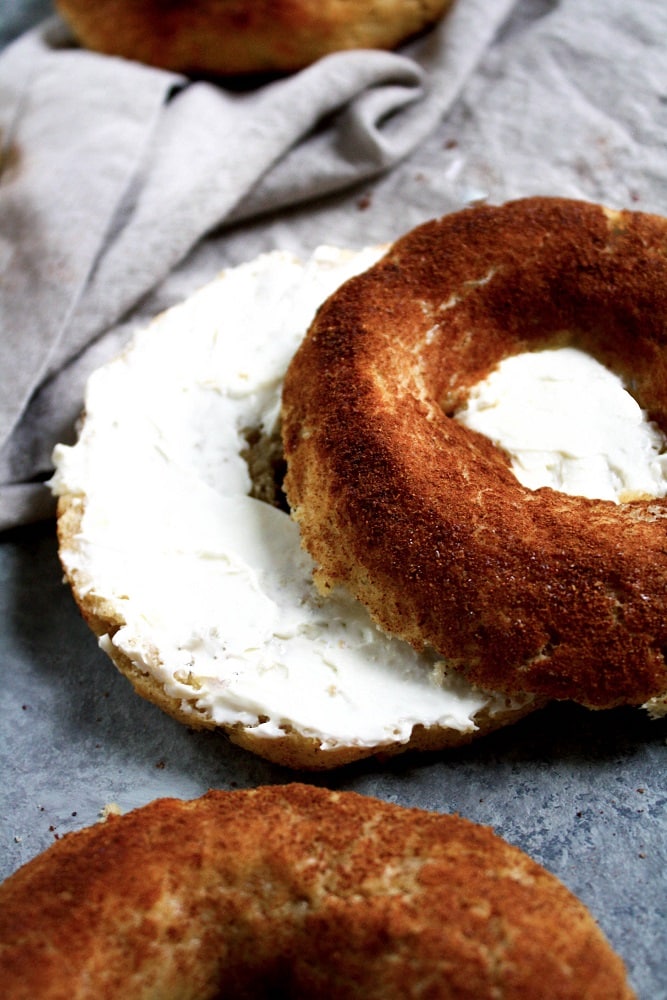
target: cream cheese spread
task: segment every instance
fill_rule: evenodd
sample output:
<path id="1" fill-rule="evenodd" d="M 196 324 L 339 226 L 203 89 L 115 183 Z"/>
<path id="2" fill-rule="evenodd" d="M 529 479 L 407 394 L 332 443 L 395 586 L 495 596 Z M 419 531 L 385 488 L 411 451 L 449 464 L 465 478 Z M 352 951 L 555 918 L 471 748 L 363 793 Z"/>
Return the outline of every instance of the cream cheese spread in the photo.
<path id="1" fill-rule="evenodd" d="M 360 605 L 344 593 L 321 599 L 312 582 L 312 563 L 300 545 L 297 525 L 282 511 L 249 496 L 251 484 L 244 452 L 248 427 L 271 432 L 278 422 L 283 375 L 319 304 L 347 278 L 371 265 L 380 253 L 377 249 L 353 253 L 322 247 L 305 264 L 280 251 L 229 270 L 185 302 L 168 310 L 140 332 L 123 355 L 95 372 L 88 383 L 83 424 L 76 445 L 56 447 L 53 493 L 81 496 L 84 511 L 79 538 L 60 553 L 68 572 L 76 572 L 77 586 L 105 600 L 122 626 L 99 641 L 105 651 L 121 650 L 140 671 L 155 678 L 186 712 L 204 713 L 215 725 L 243 727 L 269 739 L 290 730 L 316 739 L 324 749 L 346 746 L 376 747 L 408 742 L 415 725 L 472 732 L 477 712 L 507 710 L 505 698 L 472 688 L 433 655 L 416 653 L 411 647 L 378 631 Z"/>
<path id="2" fill-rule="evenodd" d="M 568 494 L 621 502 L 638 498 L 664 497 L 667 493 L 667 459 L 665 435 L 648 418 L 624 386 L 621 379 L 588 354 L 576 348 L 566 347 L 525 353 L 504 359 L 487 378 L 473 387 L 466 406 L 455 415 L 464 425 L 485 435 L 509 454 L 514 474 L 521 484 L 533 490 L 547 486 Z"/>

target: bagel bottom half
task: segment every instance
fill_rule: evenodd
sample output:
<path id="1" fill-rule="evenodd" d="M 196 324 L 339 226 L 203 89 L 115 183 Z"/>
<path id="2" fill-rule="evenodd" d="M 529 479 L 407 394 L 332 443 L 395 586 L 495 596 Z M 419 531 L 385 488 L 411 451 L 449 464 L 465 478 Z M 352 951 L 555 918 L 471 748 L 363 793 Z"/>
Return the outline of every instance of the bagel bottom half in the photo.
<path id="1" fill-rule="evenodd" d="M 452 815 L 439 815 L 388 804 L 364 796 L 293 785 L 209 794 L 189 803 L 168 798 L 63 838 L 0 885 L 0 979 L 6 1000 L 113 1000 L 293 997 L 351 1000 L 451 1000 L 544 1000 L 545 996 L 562 1000 L 627 1000 L 634 996 L 620 958 L 613 952 L 588 910 L 550 873 L 487 829 Z"/>
<path id="2" fill-rule="evenodd" d="M 300 545 L 298 528 L 285 509 L 281 488 L 280 394 L 284 373 L 319 304 L 345 280 L 377 259 L 379 249 L 351 252 L 322 246 L 305 262 L 278 250 L 230 269 L 138 331 L 124 352 L 90 375 L 76 444 L 56 447 L 51 488 L 58 496 L 59 556 L 78 606 L 105 651 L 138 692 L 188 727 L 222 730 L 239 744 L 279 764 L 300 768 L 332 768 L 370 755 L 447 748 L 517 720 L 540 704 L 532 697 L 512 699 L 477 689 L 443 668 L 440 659 L 389 638 L 373 625 L 364 608 L 347 594 L 324 600 L 313 584 L 313 565 Z"/>

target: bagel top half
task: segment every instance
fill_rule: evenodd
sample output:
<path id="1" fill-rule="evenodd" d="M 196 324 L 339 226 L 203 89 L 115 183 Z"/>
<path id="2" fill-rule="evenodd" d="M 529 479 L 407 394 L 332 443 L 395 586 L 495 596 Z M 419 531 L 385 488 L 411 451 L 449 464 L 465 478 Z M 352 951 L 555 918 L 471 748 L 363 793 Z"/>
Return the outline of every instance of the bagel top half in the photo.
<path id="1" fill-rule="evenodd" d="M 667 428 L 667 221 L 659 217 L 558 198 L 530 198 L 500 206 L 469 209 L 420 226 L 397 241 L 374 267 L 347 283 L 321 307 L 287 374 L 283 395 L 283 434 L 288 470 L 285 488 L 304 544 L 318 566 L 318 583 L 327 593 L 341 583 L 364 603 L 379 626 L 419 648 L 432 647 L 471 682 L 509 693 L 528 692 L 540 697 L 572 700 L 594 708 L 658 703 L 667 688 L 667 500 L 644 496 L 619 503 L 520 484 L 503 449 L 456 418 L 474 388 L 509 356 L 567 347 L 583 351 L 620 376 L 651 422 Z"/>

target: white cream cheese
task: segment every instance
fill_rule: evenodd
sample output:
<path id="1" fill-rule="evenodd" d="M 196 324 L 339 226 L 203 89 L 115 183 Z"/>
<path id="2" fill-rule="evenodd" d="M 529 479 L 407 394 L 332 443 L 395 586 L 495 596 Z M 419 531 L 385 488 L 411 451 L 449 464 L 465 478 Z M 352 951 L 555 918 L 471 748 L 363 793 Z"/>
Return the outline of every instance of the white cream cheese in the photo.
<path id="1" fill-rule="evenodd" d="M 312 565 L 299 543 L 298 529 L 287 514 L 251 497 L 243 431 L 251 426 L 271 431 L 278 419 L 283 375 L 319 303 L 350 275 L 369 267 L 380 251 L 352 253 L 321 247 L 306 264 L 278 251 L 227 272 L 185 302 L 158 317 L 121 357 L 97 371 L 88 382 L 82 431 L 75 447 L 57 446 L 52 492 L 85 497 L 85 511 L 77 544 L 62 553 L 63 560 L 96 595 L 106 599 L 125 625 L 100 641 L 104 649 L 118 648 L 142 671 L 156 678 L 187 713 L 196 709 L 221 726 L 241 723 L 257 734 L 275 738 L 288 729 L 316 738 L 324 749 L 340 746 L 387 746 L 408 741 L 416 724 L 472 732 L 480 709 L 505 710 L 505 698 L 474 690 L 437 660 L 379 632 L 362 607 L 344 593 L 322 600 L 311 583 Z"/>
<path id="2" fill-rule="evenodd" d="M 581 349 L 561 348 L 520 354 L 503 360 L 486 379 L 473 387 L 466 406 L 455 415 L 465 425 L 485 435 L 509 453 L 513 473 L 524 486 L 535 489 L 546 486 L 568 494 L 620 502 L 639 497 L 661 497 L 667 495 L 667 460 L 665 436 L 646 416 L 632 396 L 625 390 L 621 379 Z"/>

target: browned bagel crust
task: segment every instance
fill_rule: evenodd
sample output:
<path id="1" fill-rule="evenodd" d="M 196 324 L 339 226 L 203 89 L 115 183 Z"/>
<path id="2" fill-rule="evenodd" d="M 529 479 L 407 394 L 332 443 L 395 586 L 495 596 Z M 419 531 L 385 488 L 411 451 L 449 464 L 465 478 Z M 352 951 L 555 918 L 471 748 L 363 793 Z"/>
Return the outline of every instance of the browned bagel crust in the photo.
<path id="1" fill-rule="evenodd" d="M 381 1000 L 543 999 L 545 982 L 553 1000 L 629 1000 L 634 996 L 620 958 L 613 952 L 586 908 L 553 875 L 487 829 L 457 817 L 406 809 L 352 793 L 338 793 L 301 785 L 212 793 L 192 802 L 164 799 L 61 839 L 0 886 L 0 970 L 5 1000 L 142 1000 L 148 998 L 276 997 Z"/>
<path id="2" fill-rule="evenodd" d="M 423 225 L 397 241 L 376 267 L 349 282 L 322 306 L 286 377 L 283 398 L 284 443 L 288 464 L 287 493 L 305 545 L 318 564 L 321 585 L 345 584 L 369 609 L 378 624 L 417 646 L 431 645 L 476 684 L 510 693 L 524 691 L 599 708 L 643 702 L 667 690 L 667 503 L 664 499 L 616 504 L 521 487 L 511 472 L 507 457 L 487 440 L 451 418 L 471 388 L 505 356 L 546 346 L 575 345 L 586 350 L 620 375 L 652 419 L 667 429 L 667 222 L 662 218 L 563 199 L 529 198 L 501 206 L 466 210 Z"/>
<path id="3" fill-rule="evenodd" d="M 288 72 L 300 69 L 334 51 L 365 48 L 391 49 L 431 25 L 441 17 L 452 0 L 274 0 L 95 0 L 57 0 L 56 6 L 83 45 L 108 55 L 115 55 L 178 72 L 207 75 Z"/>

